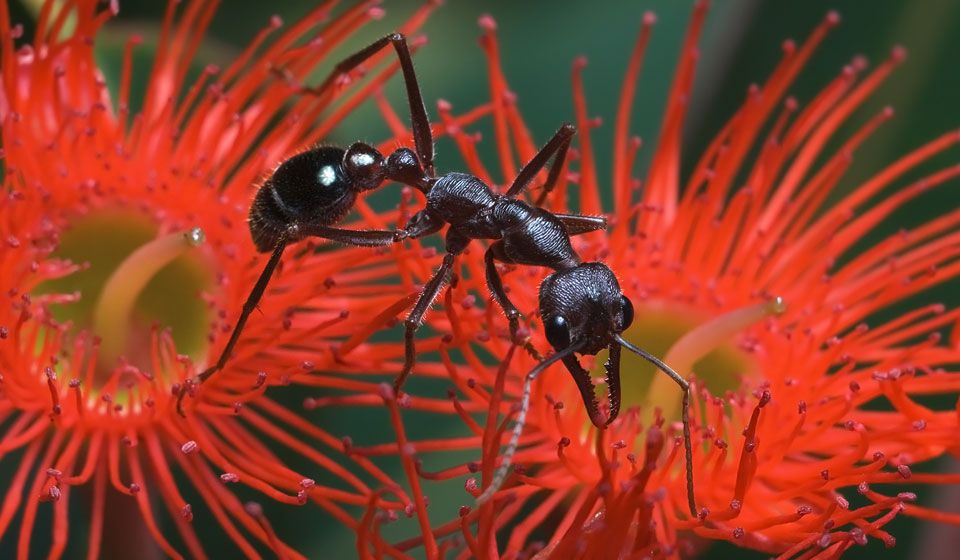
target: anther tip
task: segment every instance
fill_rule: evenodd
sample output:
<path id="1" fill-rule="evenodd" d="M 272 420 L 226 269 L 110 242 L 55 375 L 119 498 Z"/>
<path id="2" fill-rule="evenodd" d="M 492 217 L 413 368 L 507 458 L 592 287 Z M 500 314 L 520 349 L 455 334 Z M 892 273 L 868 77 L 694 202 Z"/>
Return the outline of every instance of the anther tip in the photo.
<path id="1" fill-rule="evenodd" d="M 786 312 L 787 308 L 787 304 L 784 298 L 780 296 L 775 296 L 768 302 L 767 309 L 769 314 L 774 315 L 781 315 Z"/>
<path id="2" fill-rule="evenodd" d="M 205 240 L 205 234 L 202 228 L 198 227 L 194 227 L 184 234 L 187 241 L 193 246 L 199 246 L 203 244 Z"/>
<path id="3" fill-rule="evenodd" d="M 489 32 L 495 32 L 497 29 L 497 25 L 495 20 L 492 16 L 488 14 L 484 14 L 478 18 L 478 24 L 480 28 L 484 31 Z"/>

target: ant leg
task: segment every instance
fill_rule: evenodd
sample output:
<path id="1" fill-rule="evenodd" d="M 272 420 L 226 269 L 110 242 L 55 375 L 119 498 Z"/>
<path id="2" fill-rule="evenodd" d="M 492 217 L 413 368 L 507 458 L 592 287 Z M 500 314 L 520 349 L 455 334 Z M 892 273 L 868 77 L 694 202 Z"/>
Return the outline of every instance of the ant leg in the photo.
<path id="1" fill-rule="evenodd" d="M 307 224 L 299 226 L 299 234 L 306 236 L 314 236 L 353 246 L 372 247 L 389 245 L 406 237 L 402 231 L 372 230 L 354 230 Z"/>
<path id="2" fill-rule="evenodd" d="M 561 145 L 558 149 L 554 162 L 551 167 L 546 181 L 540 193 L 535 201 L 535 206 L 542 207 L 548 196 L 555 187 L 561 173 L 564 167 L 566 156 L 569 149 L 572 138 L 572 132 Z"/>
<path id="3" fill-rule="evenodd" d="M 238 341 L 247 320 L 261 299 L 270 280 L 280 260 L 287 243 L 285 239 L 281 239 L 277 245 L 245 302 L 240 316 L 225 347 L 214 365 L 207 368 L 194 379 L 197 384 L 202 383 L 224 367 L 233 349 Z M 188 383 L 184 383 L 177 394 L 176 409 L 181 416 L 185 416 L 182 406 L 183 400 L 188 390 Z"/>
<path id="4" fill-rule="evenodd" d="M 394 390 L 399 394 L 400 390 L 408 377 L 411 373 L 416 361 L 416 353 L 414 336 L 422 321 L 425 314 L 446 282 L 452 267 L 454 259 L 466 248 L 470 240 L 451 229 L 446 236 L 446 253 L 440 266 L 425 286 L 419 298 L 404 323 L 405 327 L 404 337 L 405 347 L 405 357 L 403 369 L 394 382 Z M 423 212 L 424 220 L 429 222 L 432 218 L 427 213 Z"/>
<path id="5" fill-rule="evenodd" d="M 608 224 L 606 218 L 602 216 L 591 216 L 571 214 L 555 214 L 553 215 L 558 218 L 563 224 L 569 237 L 600 230 L 605 230 Z"/>
<path id="6" fill-rule="evenodd" d="M 444 226 L 444 222 L 435 218 L 425 210 L 420 210 L 412 216 L 403 229 L 397 231 L 402 238 L 417 239 L 429 235 L 438 231 Z"/>
<path id="7" fill-rule="evenodd" d="M 544 186 L 545 191 L 538 198 L 536 205 L 540 206 L 547 193 L 554 188 L 571 142 L 572 137 L 576 132 L 576 128 L 570 124 L 564 124 L 533 158 L 520 171 L 505 195 L 508 198 L 516 197 L 527 185 L 546 165 L 550 158 L 557 154 L 550 170 L 547 181 Z"/>
<path id="8" fill-rule="evenodd" d="M 529 354 L 538 361 L 543 359 L 537 350 L 532 344 L 528 338 L 521 342 L 518 341 L 519 321 L 521 314 L 517 308 L 510 300 L 503 286 L 502 281 L 496 269 L 495 260 L 499 260 L 507 263 L 511 262 L 504 253 L 502 239 L 492 244 L 487 250 L 484 257 L 485 265 L 486 281 L 493 297 L 503 310 L 509 322 L 511 341 L 522 345 Z"/>
<path id="9" fill-rule="evenodd" d="M 388 44 L 393 46 L 399 60 L 405 84 L 411 117 L 411 125 L 417 154 L 428 176 L 434 176 L 434 148 L 431 128 L 405 36 L 395 32 L 381 38 L 338 63 L 319 86 L 312 88 L 303 88 L 304 92 L 319 95 L 325 94 L 341 76 L 345 75 L 373 56 Z"/>
<path id="10" fill-rule="evenodd" d="M 694 494 L 692 446 L 692 440 L 689 416 L 690 402 L 689 404 L 690 390 L 688 382 L 675 371 L 659 359 L 624 339 L 619 335 L 615 335 L 615 339 L 619 344 L 643 358 L 665 373 L 683 389 L 682 410 L 682 419 L 686 460 L 685 464 L 688 499 L 688 505 L 691 515 L 695 520 L 698 516 Z"/>
<path id="11" fill-rule="evenodd" d="M 490 483 L 476 501 L 478 506 L 488 501 L 499 489 L 505 480 L 509 471 L 513 457 L 517 449 L 529 409 L 533 383 L 539 375 L 548 367 L 556 362 L 572 355 L 581 345 L 575 344 L 549 356 L 532 369 L 525 377 L 521 399 L 520 409 L 515 420 L 510 440 L 502 456 L 500 465 L 492 478 Z"/>
<path id="12" fill-rule="evenodd" d="M 426 312 L 429 308 L 445 283 L 456 255 L 449 251 L 444 257 L 441 265 L 425 286 L 419 298 L 404 323 L 405 359 L 403 369 L 394 382 L 394 390 L 399 393 L 407 378 L 411 373 L 416 361 L 415 334 L 421 323 Z"/>

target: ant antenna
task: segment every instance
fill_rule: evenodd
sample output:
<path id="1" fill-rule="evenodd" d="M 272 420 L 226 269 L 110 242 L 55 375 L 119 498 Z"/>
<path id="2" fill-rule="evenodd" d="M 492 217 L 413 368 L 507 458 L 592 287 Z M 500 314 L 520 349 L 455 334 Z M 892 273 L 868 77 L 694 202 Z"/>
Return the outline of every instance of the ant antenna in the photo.
<path id="1" fill-rule="evenodd" d="M 685 463 L 688 506 L 694 520 L 698 517 L 697 507 L 695 502 L 692 449 L 692 440 L 689 416 L 690 405 L 689 400 L 689 383 L 674 370 L 657 357 L 634 345 L 618 334 L 614 334 L 614 338 L 619 344 L 643 358 L 665 373 L 683 389 L 682 408 L 682 418 L 685 454 Z"/>

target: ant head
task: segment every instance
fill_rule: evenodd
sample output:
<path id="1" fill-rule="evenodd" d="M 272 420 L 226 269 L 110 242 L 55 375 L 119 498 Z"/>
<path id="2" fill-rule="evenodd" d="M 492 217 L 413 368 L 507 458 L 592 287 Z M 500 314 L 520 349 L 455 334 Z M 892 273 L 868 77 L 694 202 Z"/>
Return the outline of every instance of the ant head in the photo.
<path id="1" fill-rule="evenodd" d="M 373 189 L 381 185 L 386 177 L 386 172 L 383 155 L 376 149 L 362 142 L 356 142 L 350 146 L 343 157 L 342 166 L 344 171 L 351 182 L 355 190 L 362 191 Z"/>
<path id="2" fill-rule="evenodd" d="M 613 273 L 605 264 L 595 262 L 581 264 L 573 268 L 555 272 L 546 278 L 539 289 L 540 311 L 548 340 L 557 352 L 575 343 L 580 346 L 580 353 L 594 355 L 614 341 L 614 337 L 624 331 L 633 322 L 633 305 L 623 293 Z"/>

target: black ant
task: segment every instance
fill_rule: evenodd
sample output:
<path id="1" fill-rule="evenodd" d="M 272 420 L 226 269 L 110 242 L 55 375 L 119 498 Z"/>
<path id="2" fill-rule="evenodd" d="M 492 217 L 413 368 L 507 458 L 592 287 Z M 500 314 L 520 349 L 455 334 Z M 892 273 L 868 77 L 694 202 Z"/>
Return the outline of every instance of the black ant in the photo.
<path id="1" fill-rule="evenodd" d="M 435 176 L 432 134 L 404 35 L 393 32 L 342 61 L 318 88 L 302 88 L 305 92 L 323 95 L 341 77 L 391 43 L 399 59 L 407 91 L 415 149 L 399 148 L 386 157 L 371 146 L 357 141 L 346 150 L 334 147 L 316 148 L 287 159 L 259 189 L 250 210 L 250 230 L 259 252 L 274 251 L 245 303 L 229 340 L 216 363 L 179 389 L 177 412 L 191 385 L 204 382 L 224 366 L 249 316 L 258 304 L 286 246 L 313 235 L 356 246 L 382 246 L 407 238 L 415 239 L 437 232 L 446 224 L 445 255 L 439 268 L 427 283 L 405 322 L 405 362 L 393 386 L 398 392 L 416 364 L 415 335 L 424 315 L 448 279 L 455 257 L 464 251 L 472 239 L 494 240 L 485 253 L 486 279 L 495 301 L 503 308 L 510 325 L 511 339 L 517 343 L 520 312 L 507 296 L 494 262 L 553 267 L 540 289 L 540 311 L 548 340 L 557 352 L 543 360 L 528 341 L 523 345 L 541 361 L 526 377 L 520 411 L 502 465 L 480 500 L 488 499 L 502 483 L 519 438 L 528 409 L 532 382 L 547 366 L 562 360 L 577 384 L 592 422 L 600 428 L 615 420 L 620 408 L 619 358 L 622 345 L 662 369 L 684 389 L 683 416 L 689 505 L 695 517 L 689 418 L 689 386 L 684 379 L 658 359 L 620 337 L 632 320 L 633 309 L 609 268 L 600 263 L 582 263 L 570 244 L 570 236 L 606 228 L 604 217 L 554 214 L 538 207 L 557 182 L 576 127 L 565 124 L 519 173 L 505 194 L 498 195 L 478 177 L 456 172 Z M 417 188 L 426 195 L 427 203 L 400 231 L 348 230 L 330 227 L 349 211 L 360 192 L 378 187 L 387 179 Z M 610 351 L 607 372 L 610 413 L 602 419 L 589 374 L 575 357 L 575 353 L 594 355 L 607 346 Z M 516 198 L 552 158 L 554 162 L 535 207 Z"/>

